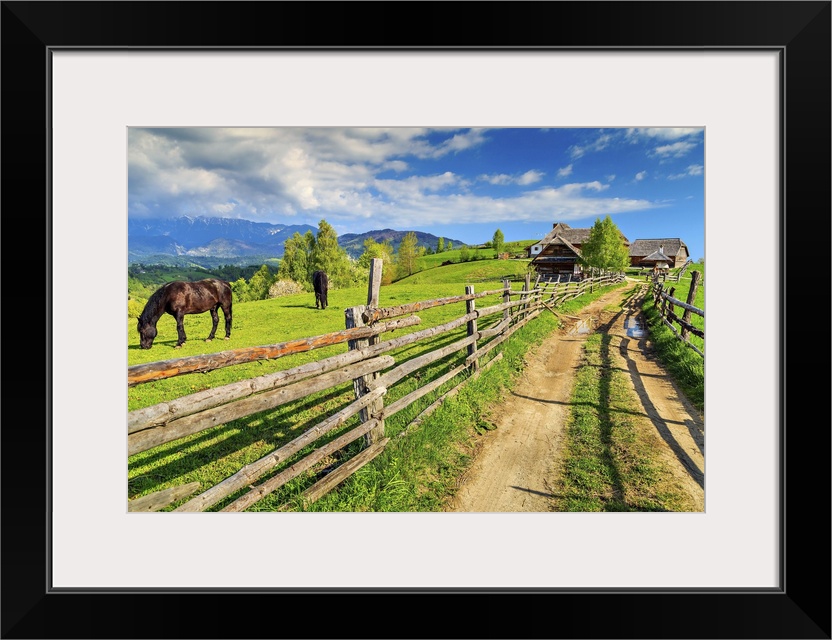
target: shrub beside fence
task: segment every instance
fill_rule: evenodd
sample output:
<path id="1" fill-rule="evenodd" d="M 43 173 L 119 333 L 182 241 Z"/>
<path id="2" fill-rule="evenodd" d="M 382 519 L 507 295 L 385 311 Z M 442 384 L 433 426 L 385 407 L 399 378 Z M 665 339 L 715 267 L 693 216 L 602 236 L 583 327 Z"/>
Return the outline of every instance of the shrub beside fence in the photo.
<path id="1" fill-rule="evenodd" d="M 470 374 L 430 405 L 409 424 L 418 424 L 466 381 L 470 381 L 502 357 L 493 350 L 544 309 L 554 310 L 557 306 L 590 290 L 624 281 L 621 273 L 572 282 L 531 283 L 528 274 L 519 292 L 505 279 L 501 289 L 478 292 L 470 284 L 461 295 L 382 308 L 378 306 L 381 260 L 374 260 L 370 270 L 368 304 L 345 309 L 345 330 L 282 343 L 139 365 L 128 368 L 128 386 L 171 377 L 287 355 L 347 342 L 349 351 L 296 367 L 210 389 L 128 413 L 128 456 L 175 440 L 327 390 L 352 381 L 355 397 L 338 411 L 222 481 L 179 505 L 175 512 L 204 511 L 248 488 L 220 511 L 242 511 L 360 439 L 363 448 L 304 490 L 301 497 L 306 504 L 314 502 L 382 452 L 390 439 L 385 432 L 385 420 L 464 373 Z M 422 323 L 414 313 L 424 309 L 465 302 L 465 314 L 444 323 L 382 341 L 382 334 Z M 464 350 L 465 359 L 455 361 L 446 373 L 385 405 L 389 390 L 402 381 L 418 377 L 419 370 Z M 128 501 L 128 511 L 156 511 L 194 494 L 200 488 L 193 483 Z M 415 343 L 440 343 L 429 351 L 399 363 L 387 352 Z M 360 423 L 297 460 L 298 453 L 329 434 L 335 435 L 357 414 Z M 465 327 L 464 337 L 445 344 L 448 334 Z M 477 300 L 496 297 L 500 302 L 477 308 Z M 259 484 L 261 478 L 282 465 L 286 467 Z"/>

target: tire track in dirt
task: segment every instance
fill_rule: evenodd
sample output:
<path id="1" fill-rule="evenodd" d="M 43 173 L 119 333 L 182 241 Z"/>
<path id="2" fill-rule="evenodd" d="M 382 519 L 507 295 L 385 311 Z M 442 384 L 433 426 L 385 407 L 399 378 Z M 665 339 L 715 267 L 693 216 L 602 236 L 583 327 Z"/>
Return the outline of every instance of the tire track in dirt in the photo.
<path id="1" fill-rule="evenodd" d="M 642 403 L 644 428 L 658 433 L 657 448 L 666 466 L 691 496 L 693 510 L 704 510 L 704 428 L 702 416 L 681 396 L 654 357 L 647 337 L 634 339 L 627 321 L 639 318 L 643 287 L 632 280 L 625 290 L 615 290 L 592 302 L 575 317 L 562 317 L 567 322 L 527 355 L 524 370 L 515 388 L 488 416 L 497 428 L 483 435 L 472 464 L 461 480 L 457 492 L 448 502 L 445 511 L 462 512 L 545 512 L 554 510 L 553 486 L 568 417 L 576 369 L 580 366 L 583 346 L 591 327 L 611 334 L 611 348 L 620 354 L 630 375 L 632 386 Z M 640 290 L 616 313 L 604 312 L 604 307 L 621 302 L 636 287 Z"/>

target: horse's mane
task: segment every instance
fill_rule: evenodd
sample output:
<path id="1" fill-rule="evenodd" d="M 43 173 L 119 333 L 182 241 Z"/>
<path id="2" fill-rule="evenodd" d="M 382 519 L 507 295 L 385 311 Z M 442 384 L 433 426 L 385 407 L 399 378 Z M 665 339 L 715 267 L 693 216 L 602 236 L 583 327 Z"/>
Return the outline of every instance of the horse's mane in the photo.
<path id="1" fill-rule="evenodd" d="M 155 291 L 148 300 L 139 318 L 139 323 L 142 325 L 152 322 L 162 315 L 164 304 L 164 295 L 168 286 L 166 284 Z"/>

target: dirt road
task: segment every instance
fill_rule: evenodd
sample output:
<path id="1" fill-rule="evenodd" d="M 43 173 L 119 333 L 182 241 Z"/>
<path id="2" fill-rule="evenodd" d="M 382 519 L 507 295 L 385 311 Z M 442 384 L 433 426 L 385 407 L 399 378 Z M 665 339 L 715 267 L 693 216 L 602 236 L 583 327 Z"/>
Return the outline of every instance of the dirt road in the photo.
<path id="1" fill-rule="evenodd" d="M 590 331 L 605 331 L 612 336 L 611 348 L 617 351 L 630 374 L 633 390 L 640 400 L 643 412 L 640 418 L 642 428 L 656 430 L 659 453 L 669 470 L 687 489 L 698 511 L 704 511 L 704 418 L 678 391 L 661 365 L 654 357 L 640 312 L 641 300 L 647 292 L 643 282 L 629 281 L 627 288 L 613 291 L 593 302 L 574 317 L 564 317 L 565 324 L 526 357 L 526 368 L 515 388 L 494 411 L 491 417 L 497 428 L 485 434 L 472 466 L 464 477 L 457 492 L 444 510 L 462 512 L 545 512 L 554 510 L 553 484 L 568 417 L 575 370 L 580 364 L 583 344 Z"/>

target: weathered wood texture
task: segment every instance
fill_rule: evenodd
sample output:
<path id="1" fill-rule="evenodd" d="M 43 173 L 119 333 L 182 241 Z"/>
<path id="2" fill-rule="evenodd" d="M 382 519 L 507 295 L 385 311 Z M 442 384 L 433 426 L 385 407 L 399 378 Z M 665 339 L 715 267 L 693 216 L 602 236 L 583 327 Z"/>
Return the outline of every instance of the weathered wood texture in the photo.
<path id="1" fill-rule="evenodd" d="M 362 375 L 388 367 L 394 362 L 393 358 L 383 357 L 355 364 L 320 376 L 311 380 L 306 380 L 284 387 L 252 396 L 224 405 L 209 409 L 173 420 L 160 427 L 154 427 L 133 433 L 128 436 L 128 455 L 133 455 L 140 452 L 228 422 L 277 407 L 287 403 L 333 387 Z"/>
<path id="2" fill-rule="evenodd" d="M 305 506 L 315 501 L 333 489 L 345 479 L 383 452 L 390 439 L 386 438 L 373 444 L 348 460 L 321 480 L 305 490 L 300 497 Z M 286 511 L 291 505 L 287 504 L 281 506 L 277 511 Z"/>
<path id="3" fill-rule="evenodd" d="M 230 477 L 175 509 L 180 512 L 190 512 L 203 511 L 212 506 L 227 496 L 247 486 L 281 462 L 287 459 L 322 436 L 345 423 L 347 419 L 356 414 L 386 392 L 386 388 L 378 388 L 369 393 L 305 432 L 287 444 L 254 462 L 247 465 Z"/>
<path id="4" fill-rule="evenodd" d="M 243 364 L 265 359 L 274 359 L 323 347 L 335 345 L 414 325 L 420 322 L 419 317 L 412 317 L 368 327 L 363 327 L 325 334 L 308 338 L 302 338 L 273 345 L 243 348 L 215 353 L 136 365 L 128 368 L 128 387 L 155 380 L 159 380 L 189 373 L 200 373 L 238 364 Z"/>
<path id="5" fill-rule="evenodd" d="M 200 482 L 192 482 L 185 485 L 176 486 L 128 501 L 128 512 L 153 512 L 158 511 L 171 504 L 196 492 L 200 486 Z"/>
<path id="6" fill-rule="evenodd" d="M 363 314 L 362 318 L 366 324 L 370 325 L 381 319 L 400 316 L 426 309 L 442 306 L 449 304 L 464 302 L 468 300 L 481 298 L 491 295 L 500 294 L 504 294 L 504 289 L 486 291 L 474 294 L 468 294 L 448 297 L 411 303 L 384 308 L 372 309 L 367 309 Z M 509 289 L 511 283 L 504 281 Z"/>
<path id="7" fill-rule="evenodd" d="M 372 419 L 363 423 L 316 450 L 302 459 L 261 484 L 254 487 L 248 492 L 221 510 L 223 512 L 237 512 L 242 511 L 308 470 L 318 463 L 359 438 L 364 436 L 379 425 L 379 420 Z"/>
<path id="8" fill-rule="evenodd" d="M 477 319 L 475 318 L 468 322 L 467 327 L 467 336 L 476 336 L 478 331 L 477 326 Z M 476 303 L 474 298 L 466 302 L 466 306 L 467 316 L 476 313 Z M 471 355 L 477 350 L 476 339 L 472 344 L 468 345 L 468 354 Z M 470 295 L 474 294 L 474 285 L 468 285 L 465 289 L 467 295 Z M 477 370 L 479 365 L 478 360 L 474 360 L 471 365 L 473 370 Z"/>

